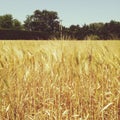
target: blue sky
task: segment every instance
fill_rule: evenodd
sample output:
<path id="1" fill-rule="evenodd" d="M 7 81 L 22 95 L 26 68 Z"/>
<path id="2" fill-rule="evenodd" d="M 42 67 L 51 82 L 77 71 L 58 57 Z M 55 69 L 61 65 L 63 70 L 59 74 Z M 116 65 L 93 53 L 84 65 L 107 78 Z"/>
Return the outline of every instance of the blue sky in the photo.
<path id="1" fill-rule="evenodd" d="M 120 21 L 120 0 L 9 0 L 11 1 L 5 0 L 0 0 L 0 15 L 8 14 L 12 14 L 14 18 L 15 18 L 21 21 L 22 22 L 25 20 L 27 15 L 31 15 L 36 9 L 43 10 L 43 9 L 50 10 L 58 12 L 58 16 L 63 20 L 63 25 L 68 26 L 69 26 L 72 24 L 76 25 L 77 24 L 82 25 L 91 23 L 96 22 L 108 22 L 111 20 L 113 20 Z"/>

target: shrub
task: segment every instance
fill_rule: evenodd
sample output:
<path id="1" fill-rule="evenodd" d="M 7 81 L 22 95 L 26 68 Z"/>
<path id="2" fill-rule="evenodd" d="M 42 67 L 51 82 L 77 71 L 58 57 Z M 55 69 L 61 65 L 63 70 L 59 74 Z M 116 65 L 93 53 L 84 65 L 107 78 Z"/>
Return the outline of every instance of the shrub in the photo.
<path id="1" fill-rule="evenodd" d="M 100 39 L 98 35 L 95 35 L 92 34 L 88 35 L 83 39 L 88 40 L 99 40 Z"/>

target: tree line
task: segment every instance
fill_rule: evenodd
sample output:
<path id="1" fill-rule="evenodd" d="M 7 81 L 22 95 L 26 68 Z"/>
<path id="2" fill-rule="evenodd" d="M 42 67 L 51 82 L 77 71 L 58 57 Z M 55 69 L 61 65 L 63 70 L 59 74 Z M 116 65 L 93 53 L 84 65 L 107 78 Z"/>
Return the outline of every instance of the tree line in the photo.
<path id="1" fill-rule="evenodd" d="M 88 25 L 84 24 L 83 26 L 77 25 L 71 25 L 70 27 L 66 27 L 61 24 L 60 19 L 57 12 L 53 11 L 44 10 L 40 11 L 41 10 L 35 10 L 32 15 L 27 15 L 27 16 L 23 24 L 18 20 L 13 18 L 14 17 L 10 14 L 7 14 L 0 16 L 0 39 L 4 39 L 7 36 L 6 40 L 7 39 L 11 39 L 11 35 L 13 40 L 14 39 L 27 39 L 25 38 L 32 39 L 54 39 L 52 38 L 61 39 L 73 39 L 82 40 L 86 39 L 97 40 L 101 39 L 105 40 L 110 39 L 120 39 L 120 23 L 119 21 L 111 20 L 110 22 L 106 23 L 92 23 Z M 17 36 L 15 37 L 12 36 Z"/>

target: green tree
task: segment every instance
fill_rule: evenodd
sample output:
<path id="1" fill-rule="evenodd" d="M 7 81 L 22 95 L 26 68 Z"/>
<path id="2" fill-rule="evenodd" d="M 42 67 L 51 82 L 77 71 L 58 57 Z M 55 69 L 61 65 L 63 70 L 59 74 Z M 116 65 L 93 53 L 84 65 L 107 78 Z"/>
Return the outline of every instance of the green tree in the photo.
<path id="1" fill-rule="evenodd" d="M 21 30 L 22 28 L 21 22 L 16 19 L 13 19 L 13 16 L 10 14 L 5 14 L 7 15 L 0 16 L 0 28 L 3 29 L 12 29 Z"/>
<path id="2" fill-rule="evenodd" d="M 13 29 L 19 30 L 23 29 L 22 25 L 20 21 L 16 19 L 13 19 Z"/>
<path id="3" fill-rule="evenodd" d="M 0 16 L 0 28 L 3 28 L 8 29 L 12 28 L 12 24 L 13 18 L 11 14 L 5 14 L 7 15 Z"/>
<path id="4" fill-rule="evenodd" d="M 69 33 L 71 38 L 74 39 L 79 39 L 80 37 L 80 33 L 79 35 L 80 30 L 80 26 L 78 25 L 71 25 L 69 28 Z"/>
<path id="5" fill-rule="evenodd" d="M 117 22 L 113 20 L 108 23 L 105 23 L 104 27 L 102 28 L 101 33 L 100 35 L 101 39 L 120 39 L 120 22 Z"/>
<path id="6" fill-rule="evenodd" d="M 32 25 L 31 27 L 32 20 L 32 16 L 28 15 L 26 18 L 26 20 L 24 22 L 24 26 L 25 30 L 32 31 Z"/>
<path id="7" fill-rule="evenodd" d="M 44 32 L 55 33 L 59 31 L 59 21 L 58 17 L 57 12 L 44 10 L 43 11 L 37 10 L 35 10 L 33 14 L 34 15 L 31 15 L 27 16 L 26 20 L 24 22 L 24 26 L 26 30 L 31 31 L 40 31 Z"/>

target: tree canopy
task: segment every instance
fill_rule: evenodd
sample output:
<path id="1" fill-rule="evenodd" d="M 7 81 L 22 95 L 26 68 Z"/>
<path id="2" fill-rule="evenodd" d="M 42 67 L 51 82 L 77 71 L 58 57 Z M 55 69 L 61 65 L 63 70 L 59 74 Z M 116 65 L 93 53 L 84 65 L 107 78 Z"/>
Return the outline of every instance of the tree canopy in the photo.
<path id="1" fill-rule="evenodd" d="M 66 27 L 62 25 L 61 26 L 60 19 L 58 16 L 58 13 L 54 11 L 42 10 L 43 11 L 37 10 L 35 10 L 32 15 L 27 15 L 26 20 L 25 18 L 24 24 L 20 24 L 22 23 L 18 20 L 13 18 L 14 17 L 10 14 L 7 14 L 0 16 L 0 30 L 8 29 L 11 30 L 19 30 L 35 32 L 40 32 L 47 36 L 49 36 L 48 39 L 51 38 L 61 38 L 61 36 L 66 39 L 66 38 L 73 39 L 81 40 L 88 39 L 94 39 L 98 40 L 101 39 L 105 40 L 110 39 L 120 39 L 120 23 L 119 21 L 111 20 L 110 22 L 106 23 L 92 23 L 88 25 L 84 24 L 83 26 L 77 25 L 71 25 L 70 27 Z"/>
<path id="2" fill-rule="evenodd" d="M 36 9 L 32 15 L 28 15 L 25 21 L 24 20 L 24 24 L 25 30 L 32 31 L 39 31 L 48 32 L 52 34 L 55 34 L 59 32 L 59 21 L 58 17 L 57 12 L 44 10 L 43 11 L 37 10 Z"/>
<path id="3" fill-rule="evenodd" d="M 13 16 L 10 14 L 6 14 L 1 16 L 0 17 L 0 28 L 3 29 L 15 29 L 19 30 L 22 29 L 22 26 L 20 21 L 16 19 L 13 19 Z"/>

